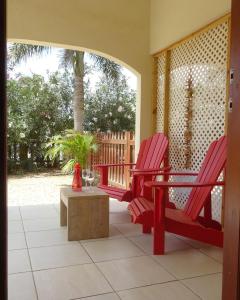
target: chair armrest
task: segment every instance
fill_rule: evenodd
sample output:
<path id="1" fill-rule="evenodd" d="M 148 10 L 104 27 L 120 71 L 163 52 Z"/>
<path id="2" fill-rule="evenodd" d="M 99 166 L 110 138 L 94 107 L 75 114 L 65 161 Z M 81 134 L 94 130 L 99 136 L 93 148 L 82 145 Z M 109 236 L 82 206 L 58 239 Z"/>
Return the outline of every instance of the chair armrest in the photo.
<path id="1" fill-rule="evenodd" d="M 120 164 L 101 164 L 93 165 L 94 168 L 114 167 L 122 167 L 129 166 L 133 166 L 136 164 L 134 163 L 128 163 L 124 164 L 126 163 L 122 163 Z"/>
<path id="2" fill-rule="evenodd" d="M 170 165 L 169 167 L 165 167 L 156 169 L 131 169 L 130 172 L 133 173 L 138 173 L 135 175 L 158 175 L 158 172 L 160 175 L 164 175 L 167 174 L 168 176 L 168 172 L 165 171 L 169 171 L 171 169 Z"/>
<path id="3" fill-rule="evenodd" d="M 161 188 L 166 189 L 170 187 L 182 188 L 195 187 L 207 187 L 220 186 L 224 186 L 225 184 L 225 182 L 224 181 L 220 182 L 209 182 L 205 183 L 191 182 L 170 182 L 162 181 L 164 182 L 152 181 L 147 181 L 146 183 L 145 181 L 145 186 L 152 188 Z"/>
<path id="4" fill-rule="evenodd" d="M 167 172 L 156 170 L 158 171 L 151 171 L 150 169 L 146 170 L 148 169 L 143 170 L 139 169 L 134 169 L 133 171 L 131 170 L 129 171 L 138 173 L 135 175 L 143 175 L 141 176 L 148 175 L 155 175 L 155 176 L 159 175 L 176 176 L 198 176 L 198 173 L 189 173 L 191 172 L 187 173 Z"/>
<path id="5" fill-rule="evenodd" d="M 170 172 L 165 175 L 174 176 L 198 176 L 199 173 L 193 172 Z"/>

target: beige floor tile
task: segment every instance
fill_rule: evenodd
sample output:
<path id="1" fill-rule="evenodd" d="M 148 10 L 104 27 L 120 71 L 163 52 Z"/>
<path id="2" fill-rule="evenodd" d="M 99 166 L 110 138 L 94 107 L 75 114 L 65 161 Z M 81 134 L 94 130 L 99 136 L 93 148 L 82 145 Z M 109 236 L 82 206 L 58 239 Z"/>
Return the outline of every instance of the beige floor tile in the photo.
<path id="1" fill-rule="evenodd" d="M 221 300 L 222 284 L 222 274 L 215 274 L 211 275 L 199 277 L 198 277 L 186 280 L 181 281 L 198 295 L 204 300 Z"/>
<path id="2" fill-rule="evenodd" d="M 208 244 L 195 240 L 187 238 L 182 236 L 177 235 L 175 235 L 179 238 L 183 240 L 185 240 L 183 241 L 190 245 L 194 248 L 198 249 L 208 247 L 206 246 L 210 246 Z"/>
<path id="3" fill-rule="evenodd" d="M 199 298 L 195 295 L 188 289 L 178 282 L 168 282 L 170 283 L 166 283 L 149 286 L 134 289 L 118 292 L 119 295 L 122 300 L 199 300 Z"/>
<path id="4" fill-rule="evenodd" d="M 27 242 L 29 248 L 47 246 L 57 245 L 66 244 L 70 244 L 70 243 L 67 238 L 67 230 L 65 229 L 59 229 L 57 230 L 50 230 L 34 232 L 26 232 L 26 236 Z"/>
<path id="5" fill-rule="evenodd" d="M 221 272 L 223 266 L 217 262 L 199 251 L 195 249 L 186 249 L 179 251 L 166 253 L 165 255 L 153 256 L 153 258 L 157 260 L 162 266 L 177 278 L 180 279 L 188 278 L 198 276 Z"/>
<path id="6" fill-rule="evenodd" d="M 105 238 L 91 239 L 86 240 L 82 240 L 79 242 L 84 243 L 89 242 L 100 241 L 119 238 L 124 238 L 124 236 L 122 234 L 114 225 L 110 224 L 109 227 L 109 237 Z"/>
<path id="7" fill-rule="evenodd" d="M 40 300 L 61 300 L 72 299 L 96 295 L 103 293 L 109 293 L 113 291 L 103 276 L 94 264 L 87 264 L 78 266 L 62 268 L 34 272 L 34 276 L 38 294 Z"/>
<path id="8" fill-rule="evenodd" d="M 136 256 L 144 255 L 144 252 L 142 251 L 130 241 L 124 238 L 119 238 L 121 239 L 114 239 L 110 240 L 100 241 L 85 243 L 83 245 L 86 250 L 93 260 L 95 262 L 124 258 Z"/>
<path id="9" fill-rule="evenodd" d="M 57 229 L 61 229 L 60 225 L 60 221 L 59 218 L 50 218 L 46 219 L 39 219 L 27 220 L 23 220 L 24 228 L 26 232 L 40 231 Z"/>
<path id="10" fill-rule="evenodd" d="M 109 218 L 110 225 L 111 224 L 126 223 L 130 223 L 131 221 L 131 217 L 128 211 L 124 212 L 120 212 L 110 213 Z"/>
<path id="11" fill-rule="evenodd" d="M 37 300 L 37 299 L 32 273 L 31 272 L 25 273 L 9 275 L 8 282 L 8 292 L 9 290 L 8 300 Z"/>
<path id="12" fill-rule="evenodd" d="M 21 221 L 9 221 L 8 224 L 8 232 L 9 234 L 14 233 L 20 233 L 24 232 L 23 228 L 22 223 Z"/>
<path id="13" fill-rule="evenodd" d="M 138 224 L 128 223 L 124 223 L 120 224 L 115 224 L 114 226 L 125 236 L 129 237 L 133 236 L 142 235 L 142 225 Z"/>
<path id="14" fill-rule="evenodd" d="M 116 295 L 118 294 L 112 293 L 108 294 L 106 294 L 90 297 L 86 298 L 82 298 L 80 299 L 91 300 L 119 300 L 119 297 Z"/>
<path id="15" fill-rule="evenodd" d="M 174 251 L 186 249 L 191 247 L 183 241 L 175 237 L 174 235 L 166 234 L 165 237 L 165 251 L 166 253 Z M 131 240 L 137 245 L 145 252 L 148 254 L 153 254 L 153 235 L 148 234 L 144 234 L 144 235 L 134 237 L 130 237 L 130 241 Z"/>
<path id="16" fill-rule="evenodd" d="M 180 239 L 185 240 L 183 241 L 195 248 L 200 250 L 200 251 L 213 258 L 219 262 L 222 263 L 223 261 L 223 249 L 218 247 L 211 246 L 211 245 L 194 240 L 187 238 L 179 236 Z"/>
<path id="17" fill-rule="evenodd" d="M 172 276 L 159 265 L 150 257 L 146 256 L 140 256 L 142 257 L 137 257 L 106 262 L 97 263 L 98 266 L 104 274 L 115 290 L 121 290 L 143 286 L 153 284 L 165 282 L 169 281 L 174 280 L 173 276 Z"/>
<path id="18" fill-rule="evenodd" d="M 109 202 L 110 206 L 109 209 L 111 213 L 121 212 L 125 213 L 129 213 L 128 212 L 127 208 L 129 203 L 127 202 L 121 202 L 115 199 L 111 198 L 108 200 L 110 200 Z"/>
<path id="19" fill-rule="evenodd" d="M 54 208 L 56 209 L 59 214 L 60 212 L 60 204 L 58 203 L 59 204 L 54 204 Z"/>
<path id="20" fill-rule="evenodd" d="M 12 250 L 23 249 L 27 248 L 25 237 L 24 233 L 16 233 L 14 234 L 9 234 L 8 237 L 8 250 Z"/>
<path id="21" fill-rule="evenodd" d="M 32 219 L 51 218 L 57 218 L 59 214 L 57 212 L 53 205 L 38 205 L 34 206 L 24 206 L 20 207 L 21 215 L 22 215 L 22 219 Z"/>
<path id="22" fill-rule="evenodd" d="M 26 249 L 22 249 L 24 250 L 13 250 L 8 252 L 8 272 L 9 274 L 25 272 L 31 271 L 31 268 L 28 253 Z"/>
<path id="23" fill-rule="evenodd" d="M 82 247 L 79 243 L 75 243 L 77 244 L 65 245 L 53 246 L 47 247 L 33 248 L 29 249 L 29 252 L 33 270 L 49 269 L 52 268 L 68 266 L 76 265 L 80 264 L 91 263 L 91 260 Z"/>
<path id="24" fill-rule="evenodd" d="M 216 247 L 212 246 L 205 246 L 204 248 L 200 248 L 200 251 L 216 260 L 221 263 L 223 263 L 223 249 L 221 248 Z"/>
<path id="25" fill-rule="evenodd" d="M 19 207 L 11 206 L 12 207 L 8 207 L 8 220 L 11 221 L 15 220 L 16 221 L 20 221 L 21 219 L 21 217 Z"/>

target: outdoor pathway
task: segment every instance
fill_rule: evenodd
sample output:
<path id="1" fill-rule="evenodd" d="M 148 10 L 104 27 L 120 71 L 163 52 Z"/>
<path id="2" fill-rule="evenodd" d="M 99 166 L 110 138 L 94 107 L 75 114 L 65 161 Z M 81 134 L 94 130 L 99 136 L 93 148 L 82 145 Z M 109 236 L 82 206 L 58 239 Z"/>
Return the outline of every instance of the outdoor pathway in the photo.
<path id="1" fill-rule="evenodd" d="M 221 300 L 222 262 L 222 250 L 170 234 L 166 235 L 166 243 L 167 253 L 163 256 L 152 256 L 152 235 L 142 235 L 140 226 L 131 224 L 126 204 L 110 199 L 110 237 L 105 239 L 71 242 L 67 241 L 66 229 L 59 226 L 59 186 L 71 183 L 71 176 L 39 176 L 9 179 L 9 300 L 66 300 L 75 299 L 98 300 L 193 300 L 197 299 L 216 300 Z"/>

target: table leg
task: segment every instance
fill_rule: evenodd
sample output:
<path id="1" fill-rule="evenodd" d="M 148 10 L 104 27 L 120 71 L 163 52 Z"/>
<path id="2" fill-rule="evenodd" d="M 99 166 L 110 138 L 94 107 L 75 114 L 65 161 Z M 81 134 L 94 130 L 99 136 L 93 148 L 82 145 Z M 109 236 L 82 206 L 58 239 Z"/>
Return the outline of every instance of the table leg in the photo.
<path id="1" fill-rule="evenodd" d="M 60 225 L 63 226 L 67 226 L 67 208 L 62 200 L 60 200 Z"/>
<path id="2" fill-rule="evenodd" d="M 68 241 L 74 241 L 83 239 L 82 232 L 81 228 L 83 227 L 82 224 L 82 218 L 79 214 L 80 210 L 79 208 L 80 200 L 78 199 L 70 199 L 72 200 L 68 202 L 68 212 L 67 210 L 68 217 Z"/>

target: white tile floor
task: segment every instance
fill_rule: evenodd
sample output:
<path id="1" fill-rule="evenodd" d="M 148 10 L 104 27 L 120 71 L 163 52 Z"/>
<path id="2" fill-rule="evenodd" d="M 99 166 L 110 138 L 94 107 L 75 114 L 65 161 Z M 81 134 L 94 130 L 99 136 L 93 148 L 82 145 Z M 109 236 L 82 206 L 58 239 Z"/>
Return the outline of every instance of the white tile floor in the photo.
<path id="1" fill-rule="evenodd" d="M 50 205 L 45 204 L 33 205 L 30 196 L 25 204 L 23 196 L 19 201 L 13 199 L 9 208 L 9 300 L 71 300 L 75 299 L 98 300 L 194 300 L 198 299 L 209 300 L 221 300 L 222 264 L 222 250 L 214 247 L 199 243 L 170 234 L 166 234 L 166 254 L 162 256 L 152 256 L 152 236 L 142 234 L 140 226 L 131 224 L 126 205 L 115 200 L 111 200 L 110 211 L 110 237 L 104 239 L 88 240 L 77 242 L 67 242 L 66 229 L 59 227 L 59 207 L 53 200 Z"/>
<path id="2" fill-rule="evenodd" d="M 158 300 L 193 299 L 220 300 L 221 294 L 222 250 L 199 243 L 170 234 L 166 234 L 166 247 L 167 253 L 163 256 L 152 256 L 152 236 L 141 234 L 141 227 L 130 223 L 126 204 L 120 203 L 115 200 L 111 200 L 111 214 L 110 237 L 105 239 L 88 240 L 77 242 L 68 242 L 66 229 L 59 227 L 59 209 L 55 204 L 43 205 L 11 207 L 9 213 L 9 300 L 68 300 L 72 299 L 113 300 L 119 299 L 130 300 Z"/>

